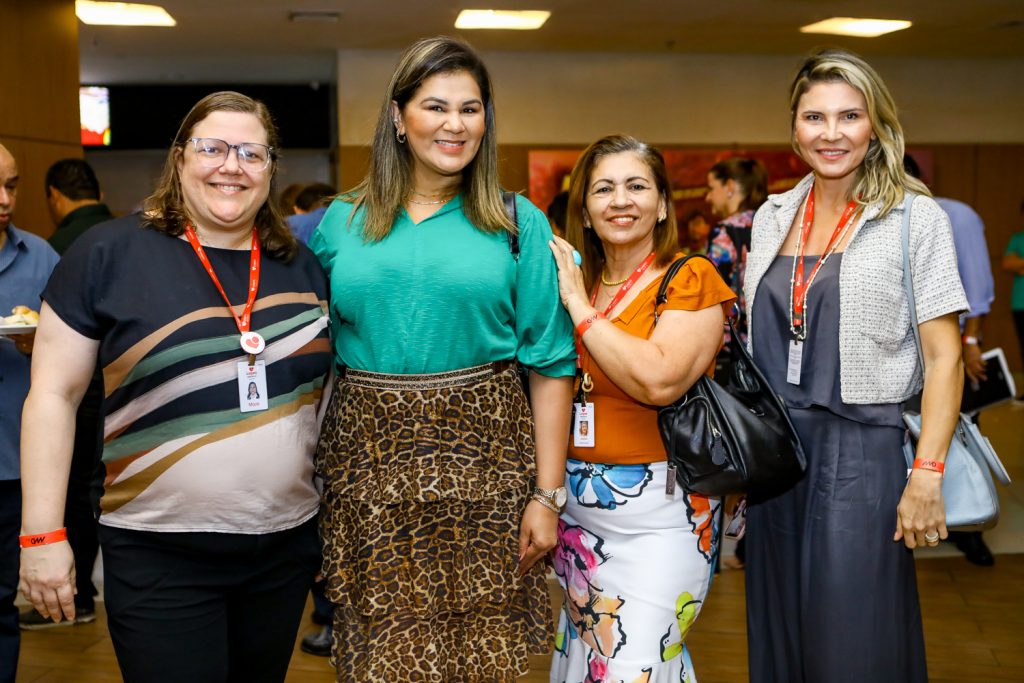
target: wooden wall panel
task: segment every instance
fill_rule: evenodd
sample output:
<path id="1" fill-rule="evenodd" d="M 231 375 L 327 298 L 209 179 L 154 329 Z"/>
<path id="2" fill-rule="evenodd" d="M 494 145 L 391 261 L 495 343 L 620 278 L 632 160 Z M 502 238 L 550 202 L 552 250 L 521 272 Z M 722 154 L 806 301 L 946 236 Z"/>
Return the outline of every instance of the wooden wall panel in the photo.
<path id="1" fill-rule="evenodd" d="M 985 223 L 987 244 L 993 268 L 995 283 L 995 300 L 984 327 L 986 347 L 1002 346 L 1013 368 L 1024 368 L 1010 312 L 1010 293 L 1013 276 L 1001 269 L 1002 256 L 1012 234 L 1024 229 L 1024 167 L 1021 161 L 1024 145 L 977 145 L 976 168 L 975 201 L 973 205 Z"/>
<path id="2" fill-rule="evenodd" d="M 3 28 L 3 36 L 0 40 L 0 64 L 5 65 L 3 94 L 0 98 L 0 141 L 11 150 L 17 161 L 21 179 L 14 221 L 16 225 L 45 236 L 54 230 L 46 206 L 43 184 L 46 170 L 56 159 L 81 156 L 78 93 L 79 80 L 78 51 L 78 29 L 73 0 L 34 0 L 30 2 L 0 0 L 0 24 Z"/>

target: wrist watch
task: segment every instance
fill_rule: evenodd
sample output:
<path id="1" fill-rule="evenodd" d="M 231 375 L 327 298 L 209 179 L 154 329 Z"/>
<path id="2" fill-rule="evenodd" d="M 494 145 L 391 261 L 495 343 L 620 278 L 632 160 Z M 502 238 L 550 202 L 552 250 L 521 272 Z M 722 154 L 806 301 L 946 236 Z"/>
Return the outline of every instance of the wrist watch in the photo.
<path id="1" fill-rule="evenodd" d="M 563 486 L 552 489 L 546 489 L 535 486 L 530 497 L 557 514 L 561 513 L 565 507 L 567 500 L 567 489 Z"/>

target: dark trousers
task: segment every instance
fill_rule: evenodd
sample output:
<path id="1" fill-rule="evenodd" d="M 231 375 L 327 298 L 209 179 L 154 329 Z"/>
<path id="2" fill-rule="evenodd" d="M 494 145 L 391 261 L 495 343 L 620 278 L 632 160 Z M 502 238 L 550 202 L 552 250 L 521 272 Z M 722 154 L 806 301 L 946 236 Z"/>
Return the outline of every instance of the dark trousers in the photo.
<path id="1" fill-rule="evenodd" d="M 313 582 L 310 593 L 311 592 L 314 608 L 312 614 L 312 621 L 316 624 L 323 626 L 327 626 L 332 625 L 334 606 L 327 598 L 325 594 L 326 579 L 321 579 Z"/>
<path id="2" fill-rule="evenodd" d="M 104 593 L 110 633 L 125 683 L 281 683 L 285 677 L 310 583 L 318 568 L 320 551 L 315 519 L 293 530 L 261 535 L 205 533 L 162 533 L 125 530 L 99 525 L 104 557 Z"/>
<path id="3" fill-rule="evenodd" d="M 1020 346 L 1020 354 L 1022 363 L 1024 363 L 1024 310 L 1013 310 L 1012 313 L 1019 344 Z"/>
<path id="4" fill-rule="evenodd" d="M 17 594 L 20 552 L 18 538 L 20 531 L 21 499 L 20 479 L 13 480 L 0 480 L 0 683 L 14 683 L 17 668 L 20 639 L 20 633 L 18 625 L 18 611 L 14 603 Z"/>
<path id="5" fill-rule="evenodd" d="M 102 426 L 101 409 L 103 393 L 102 379 L 94 376 L 77 411 L 75 435 L 65 509 L 65 524 L 76 567 L 76 588 L 75 605 L 77 609 L 93 610 L 96 591 L 91 578 L 99 547 L 97 524 L 95 511 L 102 486 L 101 456 L 102 452 Z"/>

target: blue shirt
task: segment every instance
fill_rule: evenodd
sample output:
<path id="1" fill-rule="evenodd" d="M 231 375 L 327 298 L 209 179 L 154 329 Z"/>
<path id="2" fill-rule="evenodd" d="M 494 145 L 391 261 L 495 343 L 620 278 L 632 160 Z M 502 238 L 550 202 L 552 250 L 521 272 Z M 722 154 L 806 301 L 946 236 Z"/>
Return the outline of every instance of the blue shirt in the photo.
<path id="1" fill-rule="evenodd" d="M 935 197 L 935 200 L 948 216 L 951 224 L 957 260 L 957 267 L 967 298 L 970 310 L 965 317 L 970 318 L 988 314 L 994 297 L 994 284 L 989 256 L 984 234 L 984 225 L 979 215 L 967 204 L 952 199 Z"/>
<path id="2" fill-rule="evenodd" d="M 297 240 L 308 245 L 311 236 L 314 231 L 327 211 L 327 207 L 319 207 L 304 214 L 295 214 L 287 217 L 287 223 Z"/>
<path id="3" fill-rule="evenodd" d="M 56 252 L 43 239 L 10 226 L 7 230 L 7 240 L 0 254 L 0 316 L 7 316 L 15 306 L 24 305 L 36 310 L 40 309 L 40 294 L 59 258 Z M 17 350 L 12 340 L 0 336 L 0 480 L 20 479 L 20 466 L 19 462 L 21 410 L 29 388 L 30 358 Z"/>

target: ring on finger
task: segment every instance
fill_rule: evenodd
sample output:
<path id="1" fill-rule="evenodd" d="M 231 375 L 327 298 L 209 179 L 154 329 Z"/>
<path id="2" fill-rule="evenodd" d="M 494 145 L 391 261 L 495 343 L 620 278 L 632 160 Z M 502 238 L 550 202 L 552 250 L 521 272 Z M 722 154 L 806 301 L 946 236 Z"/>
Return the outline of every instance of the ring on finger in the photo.
<path id="1" fill-rule="evenodd" d="M 582 266 L 582 257 L 579 251 L 574 248 L 572 252 L 572 257 L 574 262 L 576 266 Z"/>
<path id="2" fill-rule="evenodd" d="M 939 534 L 937 530 L 933 532 L 927 533 L 924 536 L 924 540 L 929 544 L 937 544 L 939 540 Z"/>

